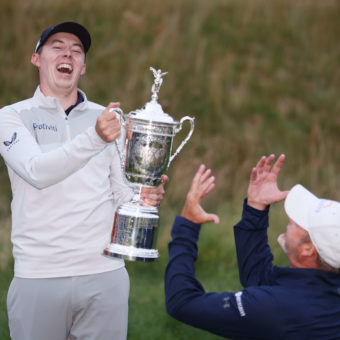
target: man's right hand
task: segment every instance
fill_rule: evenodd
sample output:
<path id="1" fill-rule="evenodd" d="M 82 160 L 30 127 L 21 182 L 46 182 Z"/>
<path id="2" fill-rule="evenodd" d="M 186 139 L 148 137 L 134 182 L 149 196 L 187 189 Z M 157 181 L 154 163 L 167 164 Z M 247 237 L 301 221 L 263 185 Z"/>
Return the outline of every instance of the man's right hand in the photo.
<path id="1" fill-rule="evenodd" d="M 200 202 L 201 198 L 205 196 L 214 188 L 214 184 L 215 178 L 211 174 L 211 169 L 206 169 L 205 165 L 201 165 L 195 175 L 192 181 L 190 189 L 187 195 L 185 204 L 181 216 L 197 224 L 202 224 L 208 222 L 213 222 L 217 224 L 219 223 L 219 218 L 217 215 L 208 213 L 201 207 Z"/>
<path id="2" fill-rule="evenodd" d="M 106 142 L 111 142 L 115 140 L 120 136 L 121 132 L 121 126 L 118 118 L 117 117 L 115 112 L 111 110 L 111 109 L 120 107 L 120 103 L 115 102 L 111 102 L 97 119 L 96 126 L 95 124 L 95 129 L 98 135 Z"/>
<path id="3" fill-rule="evenodd" d="M 247 204 L 252 207 L 259 210 L 265 210 L 268 205 L 281 201 L 285 199 L 289 191 L 279 191 L 277 184 L 277 178 L 282 166 L 286 156 L 282 154 L 277 160 L 273 166 L 272 165 L 275 158 L 273 154 L 268 157 L 264 156 L 261 157 L 256 166 L 252 170 L 248 189 L 247 200 Z"/>

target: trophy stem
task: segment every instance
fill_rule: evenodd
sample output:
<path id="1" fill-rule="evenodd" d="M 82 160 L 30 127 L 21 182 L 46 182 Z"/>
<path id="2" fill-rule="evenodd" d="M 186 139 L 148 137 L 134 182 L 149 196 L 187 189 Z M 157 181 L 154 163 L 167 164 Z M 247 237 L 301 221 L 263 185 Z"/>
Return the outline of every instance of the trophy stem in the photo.
<path id="1" fill-rule="evenodd" d="M 133 192 L 134 190 L 134 195 L 132 199 L 130 200 L 135 204 L 140 204 L 142 202 L 141 197 L 142 186 L 140 185 L 136 186 L 135 184 L 133 187 L 132 185 Z"/>

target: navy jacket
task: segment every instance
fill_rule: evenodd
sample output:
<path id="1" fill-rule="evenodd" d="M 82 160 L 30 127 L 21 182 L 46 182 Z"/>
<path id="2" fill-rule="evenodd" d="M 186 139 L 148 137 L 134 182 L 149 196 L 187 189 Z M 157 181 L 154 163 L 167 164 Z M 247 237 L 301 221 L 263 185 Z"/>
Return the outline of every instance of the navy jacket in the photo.
<path id="1" fill-rule="evenodd" d="M 273 256 L 269 247 L 267 234 L 268 222 L 268 211 L 259 211 L 248 206 L 245 199 L 242 219 L 234 228 L 240 279 L 244 289 L 238 292 L 206 293 L 199 281 L 195 278 L 194 263 L 198 254 L 197 244 L 200 226 L 182 217 L 177 216 L 172 229 L 172 240 L 169 244 L 169 262 L 166 270 L 165 279 L 166 307 L 169 314 L 180 321 L 225 337 L 235 339 L 268 339 L 272 340 L 285 339 L 301 340 L 306 339 L 340 339 L 340 275 L 325 272 L 320 270 L 279 267 L 272 265 Z"/>

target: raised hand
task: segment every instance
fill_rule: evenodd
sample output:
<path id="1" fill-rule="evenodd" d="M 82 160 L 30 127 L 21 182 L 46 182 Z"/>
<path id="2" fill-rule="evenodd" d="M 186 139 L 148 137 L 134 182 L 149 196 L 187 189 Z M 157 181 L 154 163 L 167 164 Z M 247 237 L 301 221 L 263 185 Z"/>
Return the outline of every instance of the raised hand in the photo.
<path id="1" fill-rule="evenodd" d="M 192 181 L 190 189 L 187 195 L 185 204 L 181 216 L 197 224 L 202 224 L 208 222 L 213 222 L 217 225 L 220 221 L 218 215 L 208 213 L 202 208 L 200 204 L 200 200 L 210 192 L 214 188 L 215 184 L 214 185 L 215 178 L 211 174 L 211 169 L 206 169 L 205 165 L 201 165 L 195 175 Z"/>
<path id="2" fill-rule="evenodd" d="M 268 157 L 262 156 L 255 167 L 253 168 L 251 173 L 247 196 L 248 200 L 248 205 L 259 210 L 265 210 L 267 206 L 273 203 L 281 201 L 286 198 L 289 191 L 279 191 L 277 184 L 277 178 L 280 172 L 282 166 L 285 159 L 285 155 L 280 155 L 280 156 L 272 167 L 275 157 L 273 154 Z"/>
<path id="3" fill-rule="evenodd" d="M 121 126 L 116 114 L 112 109 L 120 106 L 120 103 L 110 103 L 105 109 L 102 113 L 97 119 L 95 127 L 97 134 L 106 142 L 111 142 L 115 140 L 120 136 L 121 132 Z"/>

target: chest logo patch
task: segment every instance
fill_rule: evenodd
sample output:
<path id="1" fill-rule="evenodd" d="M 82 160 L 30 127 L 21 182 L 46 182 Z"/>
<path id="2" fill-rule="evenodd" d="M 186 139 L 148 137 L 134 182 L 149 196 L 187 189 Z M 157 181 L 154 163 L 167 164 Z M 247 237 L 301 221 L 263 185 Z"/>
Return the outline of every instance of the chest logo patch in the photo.
<path id="1" fill-rule="evenodd" d="M 33 129 L 36 130 L 48 130 L 52 131 L 57 132 L 58 130 L 56 125 L 50 125 L 43 123 L 41 124 L 33 123 Z"/>

